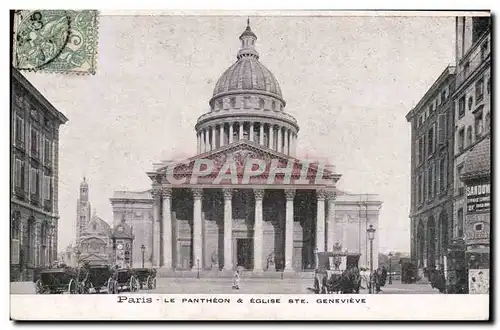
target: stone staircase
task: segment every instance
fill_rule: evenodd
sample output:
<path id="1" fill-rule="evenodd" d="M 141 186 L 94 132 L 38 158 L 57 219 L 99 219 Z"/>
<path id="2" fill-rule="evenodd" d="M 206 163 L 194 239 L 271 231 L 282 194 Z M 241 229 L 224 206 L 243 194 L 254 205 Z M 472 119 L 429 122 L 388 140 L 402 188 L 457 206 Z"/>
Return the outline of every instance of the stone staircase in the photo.
<path id="1" fill-rule="evenodd" d="M 242 271 L 241 276 L 242 279 L 246 278 L 257 279 L 313 279 L 314 275 L 314 271 L 292 272 L 263 271 L 259 272 L 249 271 Z M 198 278 L 198 270 L 176 270 L 159 268 L 157 271 L 157 277 L 164 278 Z M 199 278 L 232 278 L 233 274 L 233 271 L 203 270 L 200 269 L 199 274 Z"/>

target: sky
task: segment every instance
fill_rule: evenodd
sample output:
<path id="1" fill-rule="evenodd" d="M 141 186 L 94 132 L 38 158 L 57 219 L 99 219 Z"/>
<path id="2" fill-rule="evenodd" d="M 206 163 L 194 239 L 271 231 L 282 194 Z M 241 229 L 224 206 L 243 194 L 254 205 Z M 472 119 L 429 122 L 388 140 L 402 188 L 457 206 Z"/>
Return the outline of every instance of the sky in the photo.
<path id="1" fill-rule="evenodd" d="M 410 126 L 405 117 L 447 66 L 454 62 L 455 32 L 455 17 L 334 17 L 250 16 L 252 29 L 258 37 L 256 47 L 260 54 L 260 60 L 277 78 L 287 104 L 285 110 L 296 118 L 300 126 L 296 156 L 327 158 L 342 176 L 338 184 L 339 189 L 354 193 L 377 193 L 383 203 L 379 218 L 380 252 L 396 251 L 410 252 Z M 152 163 L 167 159 L 189 157 L 196 153 L 196 138 L 194 127 L 199 116 L 209 111 L 208 103 L 218 78 L 234 62 L 240 45 L 239 36 L 246 26 L 246 16 L 125 16 L 101 16 L 99 24 L 99 49 L 96 74 L 87 76 L 22 72 L 69 121 L 60 128 L 59 243 L 60 250 L 74 241 L 78 192 L 83 175 L 88 179 L 92 206 L 100 217 L 112 223 L 112 209 L 109 199 L 116 190 L 147 190 L 152 185 L 145 173 L 152 169 Z"/>

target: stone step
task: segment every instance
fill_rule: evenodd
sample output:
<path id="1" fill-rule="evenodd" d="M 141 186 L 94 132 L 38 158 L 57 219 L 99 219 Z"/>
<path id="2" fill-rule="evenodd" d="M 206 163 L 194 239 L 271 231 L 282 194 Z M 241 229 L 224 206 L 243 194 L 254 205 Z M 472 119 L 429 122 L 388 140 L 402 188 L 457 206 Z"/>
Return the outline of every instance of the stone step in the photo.
<path id="1" fill-rule="evenodd" d="M 214 270 L 200 270 L 198 275 L 198 270 L 176 270 L 159 268 L 157 271 L 157 276 L 165 278 L 199 278 L 223 278 L 233 278 L 233 272 L 224 270 L 220 271 Z M 269 279 L 314 279 L 314 271 L 300 272 L 290 272 L 262 271 L 258 272 L 250 271 L 242 271 L 240 277 L 243 278 L 251 278 L 258 279 L 256 278 Z"/>

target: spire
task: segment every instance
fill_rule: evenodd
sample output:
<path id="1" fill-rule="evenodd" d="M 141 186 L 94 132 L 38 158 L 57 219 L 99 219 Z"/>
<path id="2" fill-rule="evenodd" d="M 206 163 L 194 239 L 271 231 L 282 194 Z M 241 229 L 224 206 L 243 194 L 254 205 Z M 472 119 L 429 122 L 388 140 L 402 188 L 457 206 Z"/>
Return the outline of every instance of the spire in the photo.
<path id="1" fill-rule="evenodd" d="M 255 48 L 255 44 L 257 37 L 251 29 L 250 24 L 250 18 L 247 18 L 247 24 L 246 28 L 239 38 L 241 41 L 241 48 L 237 55 L 238 60 L 244 57 L 253 57 L 257 59 L 259 58 L 259 55 Z"/>

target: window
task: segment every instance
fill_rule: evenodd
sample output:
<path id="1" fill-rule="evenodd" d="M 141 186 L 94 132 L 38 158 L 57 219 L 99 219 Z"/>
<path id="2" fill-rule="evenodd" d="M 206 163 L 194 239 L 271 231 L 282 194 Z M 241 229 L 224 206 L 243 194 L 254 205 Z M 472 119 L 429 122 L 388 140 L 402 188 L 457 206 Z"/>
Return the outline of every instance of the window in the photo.
<path id="1" fill-rule="evenodd" d="M 437 141 L 439 145 L 445 144 L 447 131 L 446 129 L 447 115 L 448 114 L 444 113 L 438 115 L 438 133 L 437 131 L 438 138 L 437 136 L 438 141 Z"/>
<path id="2" fill-rule="evenodd" d="M 236 106 L 236 100 L 235 98 L 231 98 L 230 100 L 230 104 L 231 108 L 235 108 Z"/>
<path id="3" fill-rule="evenodd" d="M 475 224 L 474 229 L 476 231 L 482 231 L 483 229 L 483 224 L 481 223 L 477 223 L 479 224 Z"/>
<path id="4" fill-rule="evenodd" d="M 476 115 L 475 120 L 475 128 L 476 138 L 480 138 L 483 133 L 483 122 L 482 113 L 480 113 Z"/>
<path id="5" fill-rule="evenodd" d="M 432 103 L 429 107 L 429 112 L 428 110 L 429 114 L 434 112 L 434 104 Z"/>
<path id="6" fill-rule="evenodd" d="M 434 153 L 435 149 L 435 122 L 432 127 L 428 130 L 427 136 L 428 148 L 428 155 L 430 155 Z"/>
<path id="7" fill-rule="evenodd" d="M 417 180 L 417 200 L 418 204 L 421 204 L 423 201 L 423 179 L 422 174 L 419 174 Z"/>
<path id="8" fill-rule="evenodd" d="M 32 128 L 31 131 L 31 151 L 32 155 L 37 156 L 39 155 L 39 136 L 37 131 L 35 130 L 37 129 Z"/>
<path id="9" fill-rule="evenodd" d="M 489 132 L 491 128 L 490 125 L 491 125 L 490 122 L 491 118 L 490 120 L 490 113 L 488 112 L 485 117 L 485 131 L 488 132 Z"/>
<path id="10" fill-rule="evenodd" d="M 463 224 L 464 218 L 463 210 L 464 209 L 460 208 L 457 213 L 457 237 L 459 238 L 463 237 L 464 232 L 463 234 L 464 222 Z"/>
<path id="11" fill-rule="evenodd" d="M 465 114 L 465 95 L 459 99 L 458 106 L 458 117 L 460 118 L 464 116 Z"/>
<path id="12" fill-rule="evenodd" d="M 419 166 L 423 161 L 424 157 L 424 138 L 425 137 L 421 136 L 418 141 L 418 144 L 417 155 L 418 162 Z"/>
<path id="13" fill-rule="evenodd" d="M 250 108 L 250 97 L 244 97 L 244 108 Z"/>
<path id="14" fill-rule="evenodd" d="M 23 142 L 25 141 L 24 134 L 24 121 L 20 116 L 16 116 L 15 127 L 15 138 L 16 142 Z"/>
<path id="15" fill-rule="evenodd" d="M 489 29 L 490 23 L 490 17 L 473 17 L 472 20 L 472 43 L 474 43 Z"/>
<path id="16" fill-rule="evenodd" d="M 443 90 L 441 93 L 441 103 L 444 103 L 446 99 L 446 90 Z"/>
<path id="17" fill-rule="evenodd" d="M 472 132 L 472 128 L 470 125 L 467 129 L 467 137 L 466 146 L 468 147 L 472 145 L 473 141 L 472 135 L 473 136 Z"/>
<path id="18" fill-rule="evenodd" d="M 491 83 L 490 78 L 488 78 L 487 85 L 487 91 L 489 95 L 491 91 Z"/>
<path id="19" fill-rule="evenodd" d="M 276 102 L 274 101 L 272 101 L 272 110 L 275 111 L 276 109 Z"/>
<path id="20" fill-rule="evenodd" d="M 469 111 L 472 110 L 473 102 L 474 102 L 472 97 L 471 95 L 468 99 L 468 109 Z"/>
<path id="21" fill-rule="evenodd" d="M 488 48 L 489 44 L 487 39 L 481 46 L 481 60 L 484 60 L 486 57 L 488 53 Z"/>
<path id="22" fill-rule="evenodd" d="M 484 80 L 482 77 L 480 80 L 476 82 L 475 88 L 475 92 L 476 102 L 480 102 L 483 98 L 484 90 Z"/>
<path id="23" fill-rule="evenodd" d="M 259 101 L 259 107 L 260 109 L 264 109 L 264 99 L 260 98 Z"/>
<path id="24" fill-rule="evenodd" d="M 463 127 L 458 133 L 458 142 L 457 140 L 458 146 L 458 151 L 461 152 L 463 151 L 464 147 L 465 131 Z"/>
<path id="25" fill-rule="evenodd" d="M 445 162 L 445 160 L 444 158 L 440 160 L 439 165 L 439 186 L 440 192 L 443 192 L 445 190 L 446 186 L 446 178 L 447 174 Z"/>
<path id="26" fill-rule="evenodd" d="M 221 109 L 222 111 L 223 107 L 223 101 L 224 100 L 220 99 L 217 101 L 218 109 Z"/>
<path id="27" fill-rule="evenodd" d="M 28 263 L 34 265 L 35 261 L 34 250 L 35 252 L 35 220 L 36 219 L 32 218 L 28 220 L 27 237 L 27 259 Z"/>
<path id="28" fill-rule="evenodd" d="M 50 162 L 52 160 L 52 156 L 51 143 L 49 139 L 45 138 L 44 139 L 44 159 L 46 162 Z"/>
<path id="29" fill-rule="evenodd" d="M 15 168 L 15 186 L 19 188 L 24 189 L 25 183 L 25 170 L 24 161 L 19 159 L 16 159 Z"/>
<path id="30" fill-rule="evenodd" d="M 433 197 L 434 195 L 434 186 L 435 182 L 434 177 L 434 168 L 432 164 L 428 169 L 427 172 L 427 199 L 429 199 Z"/>
<path id="31" fill-rule="evenodd" d="M 470 62 L 466 62 L 464 65 L 464 78 L 468 76 L 470 69 Z"/>
<path id="32" fill-rule="evenodd" d="M 461 195 L 464 193 L 464 184 L 462 180 L 461 181 L 461 176 L 463 172 L 463 164 L 459 166 L 458 166 L 457 170 L 457 174 L 458 190 L 458 194 Z"/>
<path id="33" fill-rule="evenodd" d="M 45 200 L 51 200 L 51 186 L 50 188 L 51 179 L 49 176 L 43 175 L 43 195 Z"/>

